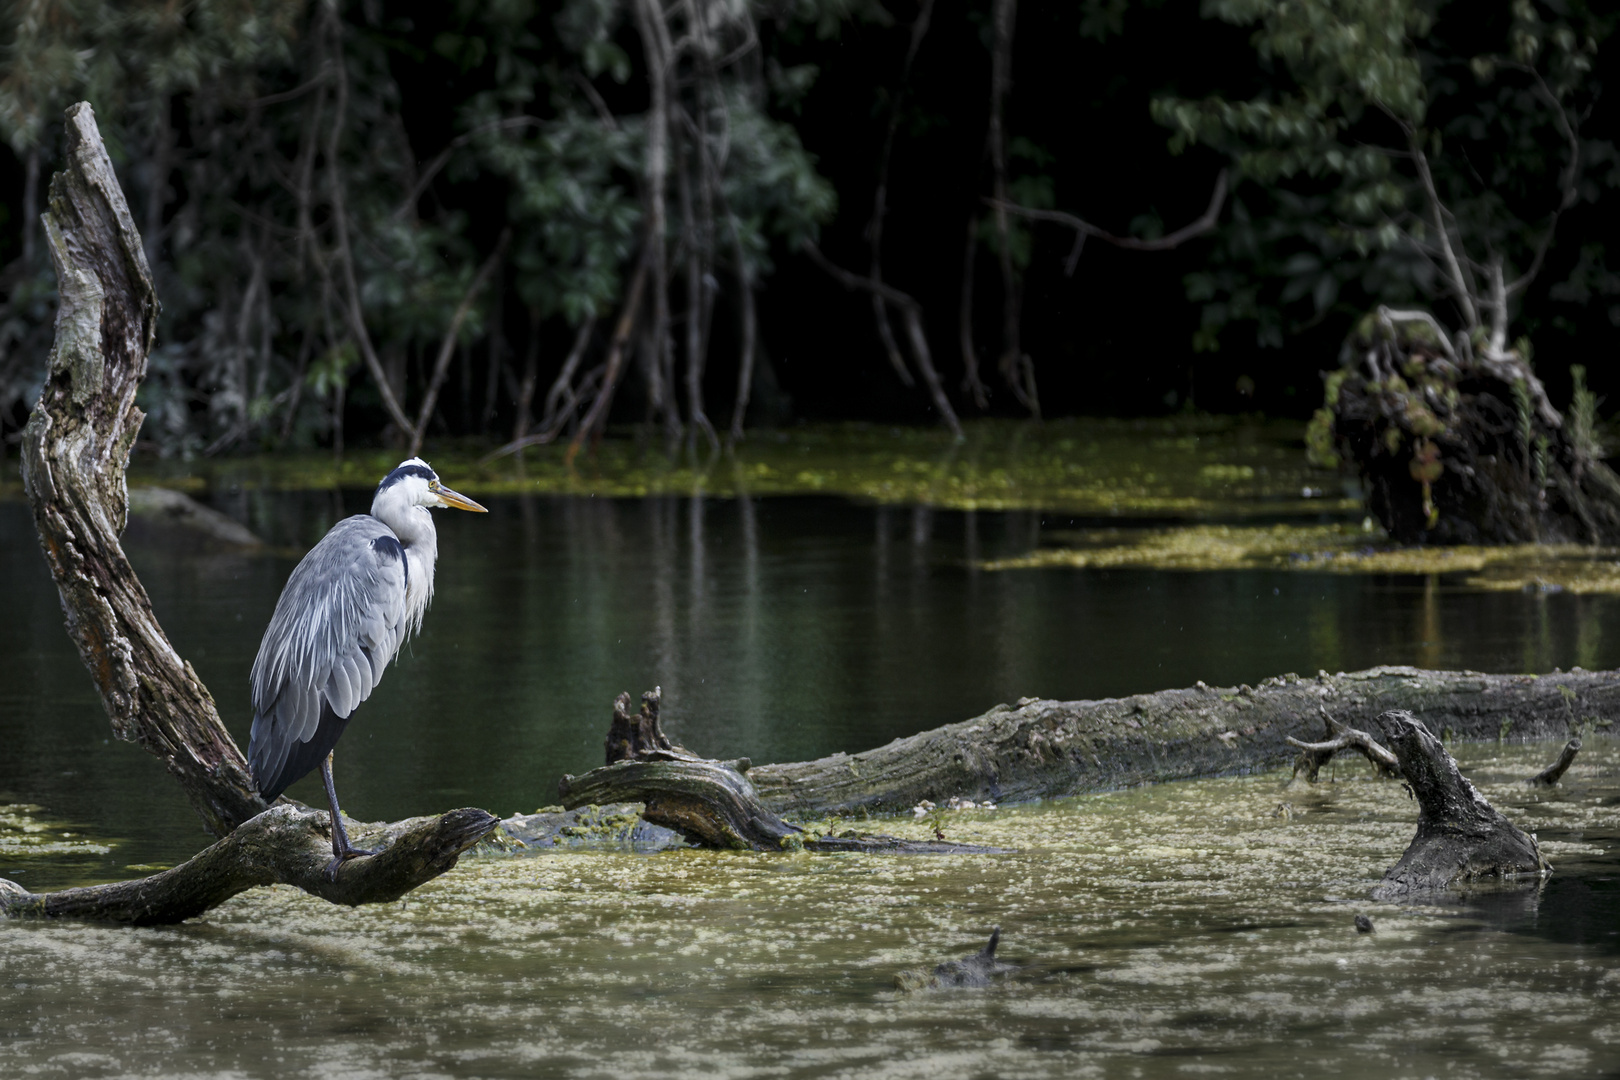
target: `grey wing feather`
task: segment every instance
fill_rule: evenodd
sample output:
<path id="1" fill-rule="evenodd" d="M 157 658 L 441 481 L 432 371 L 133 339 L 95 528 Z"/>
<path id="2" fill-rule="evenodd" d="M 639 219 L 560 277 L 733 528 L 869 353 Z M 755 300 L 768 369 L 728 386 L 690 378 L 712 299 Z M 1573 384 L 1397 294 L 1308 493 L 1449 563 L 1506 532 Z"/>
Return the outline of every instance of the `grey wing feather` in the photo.
<path id="1" fill-rule="evenodd" d="M 251 675 L 254 716 L 249 759 L 262 792 L 279 777 L 295 745 L 311 741 L 320 725 L 323 702 L 338 718 L 346 718 L 371 693 L 406 637 L 406 566 L 403 550 L 389 528 L 367 514 L 341 520 L 301 561 L 288 580 L 263 639 Z"/>

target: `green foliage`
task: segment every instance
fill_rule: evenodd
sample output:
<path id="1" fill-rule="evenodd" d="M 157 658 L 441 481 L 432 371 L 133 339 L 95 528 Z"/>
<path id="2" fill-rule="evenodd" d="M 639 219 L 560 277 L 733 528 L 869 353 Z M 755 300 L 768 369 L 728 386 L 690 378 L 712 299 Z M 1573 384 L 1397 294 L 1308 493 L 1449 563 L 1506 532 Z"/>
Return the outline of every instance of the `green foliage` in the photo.
<path id="1" fill-rule="evenodd" d="M 370 375 L 357 379 L 370 342 L 408 413 L 452 323 L 463 347 L 501 333 L 498 296 L 508 289 L 528 310 L 531 334 L 611 315 L 645 238 L 647 116 L 607 106 L 602 93 L 646 75 L 630 0 L 574 0 L 546 9 L 530 0 L 458 0 L 402 19 L 368 3 L 291 0 L 37 0 L 13 5 L 0 83 L 0 131 L 16 156 L 49 166 L 63 107 L 90 99 L 147 244 L 163 306 L 160 342 L 141 401 L 152 419 L 145 430 L 169 454 L 294 438 L 340 440 L 344 407 L 376 410 L 383 399 Z M 770 56 L 767 63 L 724 67 L 706 108 L 707 154 L 722 164 L 724 203 L 734 214 L 751 281 L 769 273 L 773 247 L 797 245 L 833 215 L 836 199 L 792 127 L 771 115 L 771 101 L 801 98 L 816 76 L 813 64 L 785 68 Z M 50 269 L 37 251 L 32 265 L 6 271 L 9 294 L 0 307 L 0 423 L 38 386 L 50 324 Z M 781 18 L 826 34 L 851 17 L 880 17 L 874 4 L 805 0 L 782 13 L 763 5 L 715 6 L 715 19 Z M 414 144 L 400 72 L 437 82 L 452 129 L 437 146 Z M 497 286 L 475 291 L 472 283 L 503 229 L 511 236 Z M 350 317 L 350 272 L 365 336 Z M 680 243 L 679 224 L 672 221 L 667 243 Z"/>
<path id="2" fill-rule="evenodd" d="M 1188 278 L 1188 296 L 1205 306 L 1198 348 L 1214 348 L 1221 334 L 1238 322 L 1252 325 L 1259 345 L 1280 347 L 1285 333 L 1315 324 L 1334 311 L 1364 311 L 1378 303 L 1440 302 L 1468 294 L 1481 311 L 1491 262 L 1502 267 L 1507 282 L 1536 271 L 1561 209 L 1598 197 L 1600 189 L 1585 181 L 1590 164 L 1614 157 L 1614 147 L 1581 137 L 1577 124 L 1597 91 L 1590 74 L 1592 58 L 1614 21 L 1583 4 L 1539 4 L 1524 0 L 1290 0 L 1208 0 L 1205 15 L 1253 29 L 1252 41 L 1267 87 L 1252 97 L 1162 98 L 1153 103 L 1153 117 L 1171 130 L 1172 150 L 1207 145 L 1231 157 L 1243 179 L 1210 267 Z M 1448 264 L 1447 242 L 1459 250 L 1460 266 Z M 1476 328 L 1467 310 L 1461 311 L 1467 329 Z"/>

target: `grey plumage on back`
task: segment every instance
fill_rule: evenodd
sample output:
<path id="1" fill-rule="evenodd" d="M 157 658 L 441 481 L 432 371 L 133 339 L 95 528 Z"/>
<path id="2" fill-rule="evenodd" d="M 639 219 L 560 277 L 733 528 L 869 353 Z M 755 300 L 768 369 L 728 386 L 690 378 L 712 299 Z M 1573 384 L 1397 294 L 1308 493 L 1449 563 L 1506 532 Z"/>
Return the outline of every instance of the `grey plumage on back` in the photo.
<path id="1" fill-rule="evenodd" d="M 301 776 L 319 767 L 330 810 L 334 859 L 325 872 L 333 880 L 346 861 L 375 853 L 349 843 L 332 777 L 331 754 L 356 708 L 368 698 L 406 638 L 419 629 L 432 595 L 438 543 L 430 509 L 441 506 L 486 513 L 483 506 L 443 485 L 426 461 L 412 457 L 384 476 L 373 497 L 370 514 L 347 518 L 335 525 L 295 568 L 276 606 L 250 675 L 254 713 L 248 759 L 262 798 L 272 801 Z"/>
<path id="2" fill-rule="evenodd" d="M 309 767 L 293 772 L 294 750 L 315 739 L 325 713 L 342 722 L 368 697 L 405 640 L 411 621 L 407 616 L 408 563 L 399 540 L 389 527 L 371 515 L 358 515 L 339 522 L 295 569 L 283 592 L 265 634 L 250 677 L 254 710 L 250 763 L 264 798 L 273 799 Z M 329 740 L 334 743 L 344 724 L 338 723 Z"/>

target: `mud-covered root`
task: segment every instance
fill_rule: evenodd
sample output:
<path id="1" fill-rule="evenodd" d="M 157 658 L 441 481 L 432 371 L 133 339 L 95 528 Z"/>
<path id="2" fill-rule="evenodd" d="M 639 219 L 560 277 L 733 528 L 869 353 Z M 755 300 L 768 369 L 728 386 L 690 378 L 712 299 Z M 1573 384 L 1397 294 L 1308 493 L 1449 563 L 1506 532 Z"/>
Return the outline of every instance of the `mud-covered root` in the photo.
<path id="1" fill-rule="evenodd" d="M 1441 743 L 1410 713 L 1394 711 L 1381 714 L 1375 721 L 1395 754 L 1419 808 L 1416 835 L 1399 861 L 1386 874 L 1375 895 L 1384 900 L 1415 891 L 1442 889 L 1459 882 L 1546 874 L 1551 871 L 1535 839 L 1518 829 L 1490 804 L 1460 772 L 1453 758 Z"/>
<path id="2" fill-rule="evenodd" d="M 1550 787 L 1555 785 L 1573 763 L 1582 746 L 1580 738 L 1572 738 L 1563 747 L 1557 760 L 1541 772 L 1525 781 L 1529 785 L 1539 787 Z"/>

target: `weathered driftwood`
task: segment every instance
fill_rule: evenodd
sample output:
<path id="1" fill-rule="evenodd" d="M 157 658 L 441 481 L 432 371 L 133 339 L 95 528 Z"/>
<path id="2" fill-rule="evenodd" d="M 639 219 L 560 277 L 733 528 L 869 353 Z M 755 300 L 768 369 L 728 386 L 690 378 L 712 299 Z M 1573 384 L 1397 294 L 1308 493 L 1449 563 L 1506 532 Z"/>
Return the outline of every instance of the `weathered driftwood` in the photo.
<path id="1" fill-rule="evenodd" d="M 1431 729 L 1465 739 L 1497 739 L 1505 727 L 1524 740 L 1563 738 L 1589 718 L 1620 714 L 1620 673 L 1574 671 L 1536 677 L 1385 667 L 1355 673 L 1302 678 L 1292 674 L 1237 688 L 1194 687 L 1115 699 L 1069 702 L 1029 699 L 857 754 L 838 754 L 808 762 L 753 766 L 747 775 L 765 806 L 777 813 L 903 812 L 926 798 L 940 804 L 954 794 L 976 801 L 1027 801 L 1193 777 L 1238 774 L 1284 766 L 1295 756 L 1287 737 L 1309 739 L 1322 709 L 1342 725 L 1368 730 L 1378 714 L 1394 708 L 1412 712 Z"/>
<path id="2" fill-rule="evenodd" d="M 141 925 L 173 924 L 195 916 L 252 887 L 287 883 L 329 901 L 350 906 L 395 900 L 454 866 L 459 855 L 489 833 L 497 819 L 480 809 L 463 809 L 436 817 L 415 818 L 384 825 L 348 824 L 358 841 L 382 847 L 377 856 L 345 862 L 333 880 L 325 872 L 331 857 L 330 820 L 327 811 L 283 803 L 263 812 L 181 865 L 141 879 L 40 894 L 30 893 L 10 881 L 0 880 L 0 911 L 11 917 L 75 918 Z"/>
<path id="3" fill-rule="evenodd" d="M 1457 882 L 1542 874 L 1551 870 L 1534 838 L 1523 833 L 1494 808 L 1460 772 L 1445 746 L 1410 712 L 1389 711 L 1376 718 L 1376 724 L 1399 759 L 1402 772 L 1420 808 L 1416 835 L 1401 859 L 1385 875 L 1375 895 L 1386 899 L 1414 891 L 1441 889 Z"/>
<path id="4" fill-rule="evenodd" d="M 1328 763 L 1341 749 L 1353 749 L 1361 753 L 1385 776 L 1399 776 L 1399 763 L 1394 754 L 1379 744 L 1365 732 L 1336 723 L 1329 717 L 1325 717 L 1330 738 L 1321 742 L 1307 742 L 1288 736 L 1286 742 L 1302 751 L 1293 766 L 1296 777 L 1302 769 L 1306 771 L 1308 783 L 1317 783 L 1321 766 Z"/>
<path id="5" fill-rule="evenodd" d="M 66 168 L 53 178 L 43 226 L 58 277 L 59 305 L 47 379 L 24 434 L 22 476 L 45 555 L 62 598 L 68 629 L 102 698 L 116 736 L 141 745 L 164 762 L 214 835 L 219 836 L 264 810 L 240 752 L 224 728 L 209 692 L 167 639 L 118 540 L 128 515 L 124 467 L 144 417 L 134 398 L 146 370 L 159 308 L 144 251 L 87 102 L 66 111 Z"/>
<path id="6" fill-rule="evenodd" d="M 566 775 L 559 781 L 559 797 L 565 808 L 625 802 L 644 802 L 643 818 L 655 824 L 678 832 L 700 846 L 765 851 L 788 849 L 827 852 L 863 852 L 906 854 L 987 853 L 997 849 L 943 842 L 914 842 L 887 836 L 845 835 L 818 837 L 786 822 L 763 806 L 745 773 L 749 768 L 747 761 L 725 762 L 701 758 L 670 742 L 661 729 L 659 719 L 660 689 L 645 693 L 639 713 L 631 714 L 629 693 L 621 693 L 614 703 L 614 716 L 606 744 L 606 765 L 580 776 Z"/>
<path id="7" fill-rule="evenodd" d="M 1581 739 L 1572 737 L 1562 749 L 1559 758 L 1551 765 L 1525 782 L 1530 785 L 1548 787 L 1555 785 L 1569 768 L 1582 747 Z"/>
<path id="8" fill-rule="evenodd" d="M 454 865 L 458 854 L 495 826 L 494 817 L 473 809 L 368 829 L 387 847 L 376 856 L 352 863 L 330 883 L 321 874 L 329 858 L 328 815 L 289 803 L 268 811 L 205 686 L 168 641 L 118 540 L 127 520 L 126 463 L 144 416 L 134 403 L 151 348 L 158 309 L 145 254 L 88 105 L 80 102 L 66 112 L 66 169 L 53 178 L 44 227 L 58 277 L 59 307 L 48 375 L 23 438 L 23 478 L 45 555 L 59 590 L 69 630 L 119 737 L 139 744 L 163 761 L 214 836 L 227 837 L 179 867 L 145 879 L 35 896 L 8 882 L 0 887 L 0 912 L 147 922 L 179 921 L 255 884 L 284 881 L 341 904 L 391 900 Z"/>

